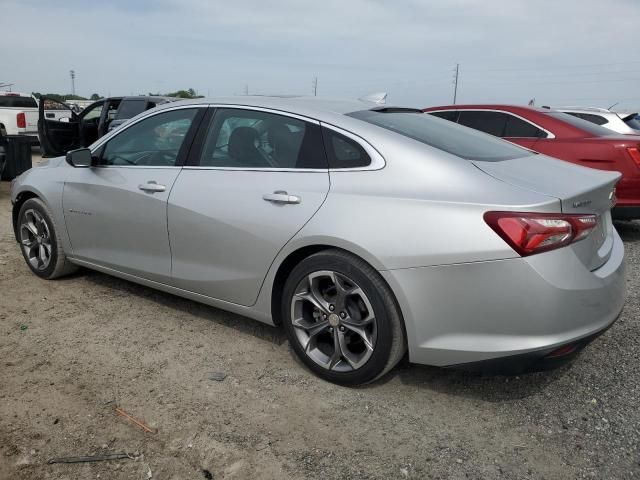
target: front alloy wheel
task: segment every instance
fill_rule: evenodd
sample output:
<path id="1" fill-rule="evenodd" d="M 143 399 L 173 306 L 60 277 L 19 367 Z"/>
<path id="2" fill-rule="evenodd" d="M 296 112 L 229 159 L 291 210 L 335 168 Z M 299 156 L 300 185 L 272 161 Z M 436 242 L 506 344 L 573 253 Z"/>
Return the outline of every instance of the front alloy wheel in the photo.
<path id="1" fill-rule="evenodd" d="M 39 212 L 34 209 L 29 209 L 24 212 L 20 226 L 20 242 L 22 246 L 24 256 L 34 270 L 43 271 L 47 269 L 51 261 L 52 252 L 51 233 L 48 225 L 43 216 Z"/>
<path id="2" fill-rule="evenodd" d="M 56 231 L 56 226 L 53 220 L 53 216 L 46 205 L 38 198 L 30 198 L 20 205 L 16 227 L 16 231 L 22 254 L 29 268 L 38 276 L 45 279 L 54 279 L 74 271 L 78 268 L 68 261 L 61 245 L 60 239 Z"/>

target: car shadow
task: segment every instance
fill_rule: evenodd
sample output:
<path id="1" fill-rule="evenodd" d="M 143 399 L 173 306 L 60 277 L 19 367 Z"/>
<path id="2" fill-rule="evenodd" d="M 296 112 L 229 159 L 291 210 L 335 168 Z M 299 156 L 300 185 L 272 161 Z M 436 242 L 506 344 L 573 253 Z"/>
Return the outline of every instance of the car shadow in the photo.
<path id="1" fill-rule="evenodd" d="M 393 371 L 402 384 L 433 391 L 440 393 L 491 402 L 500 402 L 518 400 L 537 394 L 542 391 L 569 372 L 572 367 L 568 364 L 549 371 L 525 373 L 513 375 L 484 374 L 453 369 L 410 364 L 399 367 Z"/>
<path id="2" fill-rule="evenodd" d="M 281 345 L 287 341 L 283 330 L 249 318 L 165 292 L 132 282 L 95 271 L 86 269 L 82 269 L 77 275 L 96 285 L 120 292 L 122 294 L 130 295 L 152 301 L 177 312 L 186 312 L 197 317 L 229 327 L 241 332 L 269 342 L 275 345 Z"/>
<path id="3" fill-rule="evenodd" d="M 614 225 L 619 234 L 623 241 L 635 241 L 640 240 L 640 222 L 634 221 L 614 221 Z"/>
<path id="4" fill-rule="evenodd" d="M 493 402 L 511 401 L 525 398 L 538 393 L 570 371 L 571 363 L 551 371 L 519 374 L 510 376 L 483 374 L 452 369 L 410 364 L 404 359 L 399 365 L 381 378 L 369 384 L 354 387 L 354 389 L 376 389 L 397 379 L 404 385 L 423 390 Z M 283 329 L 270 326 L 249 318 L 148 287 L 92 270 L 83 269 L 66 279 L 81 277 L 92 284 L 115 291 L 115 295 L 130 295 L 151 301 L 177 312 L 185 312 L 198 317 L 233 329 L 279 346 L 287 342 Z M 310 376 L 314 375 L 289 347 L 289 354 L 293 361 Z"/>

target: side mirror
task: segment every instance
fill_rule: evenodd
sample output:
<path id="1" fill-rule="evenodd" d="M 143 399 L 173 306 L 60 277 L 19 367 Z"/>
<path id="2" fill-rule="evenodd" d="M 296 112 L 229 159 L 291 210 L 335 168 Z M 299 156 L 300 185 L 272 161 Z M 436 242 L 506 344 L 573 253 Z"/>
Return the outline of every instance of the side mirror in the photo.
<path id="1" fill-rule="evenodd" d="M 76 168 L 86 168 L 92 166 L 92 156 L 91 151 L 87 148 L 83 148 L 70 151 L 66 154 L 66 159 L 67 163 Z"/>

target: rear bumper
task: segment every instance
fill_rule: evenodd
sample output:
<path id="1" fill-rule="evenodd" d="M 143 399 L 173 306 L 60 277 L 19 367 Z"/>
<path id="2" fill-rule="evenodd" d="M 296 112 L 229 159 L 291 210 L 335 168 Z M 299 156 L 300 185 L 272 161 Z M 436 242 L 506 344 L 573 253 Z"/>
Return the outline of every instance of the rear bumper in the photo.
<path id="1" fill-rule="evenodd" d="M 565 345 L 588 338 L 609 327 L 616 319 L 623 308 L 625 296 L 625 272 L 623 243 L 615 232 L 610 259 L 596 271 L 589 271 L 568 247 L 530 257 L 442 266 L 395 270 L 381 272 L 396 294 L 404 317 L 408 340 L 409 358 L 411 362 L 440 366 L 454 366 L 502 359 L 525 355 L 538 359 Z"/>
<path id="2" fill-rule="evenodd" d="M 614 321 L 604 328 L 583 338 L 577 339 L 560 346 L 556 346 L 526 353 L 475 362 L 447 366 L 449 368 L 486 374 L 494 374 L 513 375 L 532 372 L 550 370 L 566 364 L 575 359 L 586 346 L 610 328 Z"/>

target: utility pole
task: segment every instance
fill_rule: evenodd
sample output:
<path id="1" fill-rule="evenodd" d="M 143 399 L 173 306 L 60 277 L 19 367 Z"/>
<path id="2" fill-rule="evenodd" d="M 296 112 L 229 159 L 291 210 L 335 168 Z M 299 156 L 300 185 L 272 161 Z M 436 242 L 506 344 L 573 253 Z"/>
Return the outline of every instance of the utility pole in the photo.
<path id="1" fill-rule="evenodd" d="M 248 84 L 245 84 L 244 93 L 245 96 L 248 96 L 249 94 L 249 89 Z"/>
<path id="2" fill-rule="evenodd" d="M 71 83 L 72 87 L 72 95 L 76 96 L 75 95 L 75 72 L 74 70 L 70 70 Z"/>
<path id="3" fill-rule="evenodd" d="M 317 88 L 318 80 L 316 75 L 312 83 L 312 88 L 314 96 L 317 96 Z"/>
<path id="4" fill-rule="evenodd" d="M 459 63 L 456 63 L 456 65 L 454 71 L 454 82 L 453 80 L 454 87 L 453 104 L 456 104 L 457 94 L 458 85 L 459 71 Z"/>

